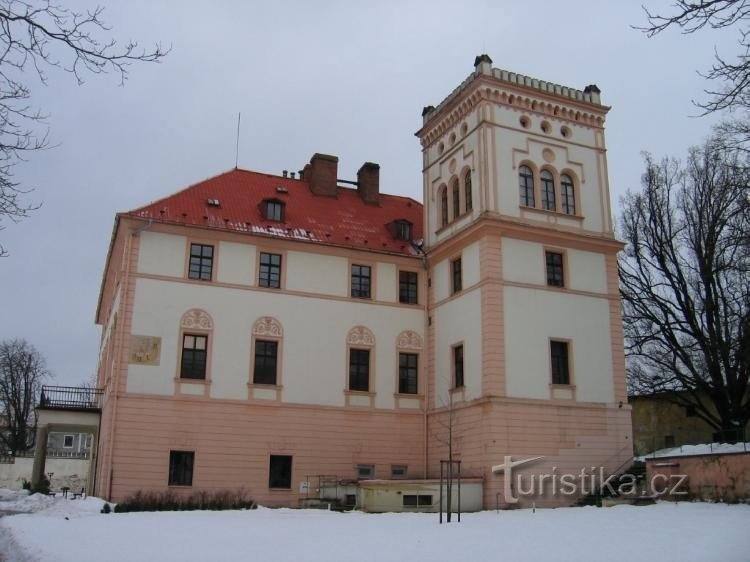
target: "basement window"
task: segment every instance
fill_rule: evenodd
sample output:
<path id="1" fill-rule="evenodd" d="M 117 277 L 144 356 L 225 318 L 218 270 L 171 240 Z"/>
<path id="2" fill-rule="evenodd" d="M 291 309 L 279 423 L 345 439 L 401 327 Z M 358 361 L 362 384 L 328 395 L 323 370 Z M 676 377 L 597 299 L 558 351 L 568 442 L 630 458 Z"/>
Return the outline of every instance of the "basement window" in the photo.
<path id="1" fill-rule="evenodd" d="M 432 505 L 433 501 L 433 496 L 426 494 L 410 494 L 402 496 L 403 500 L 403 507 L 428 507 Z"/>
<path id="2" fill-rule="evenodd" d="M 356 466 L 357 472 L 357 477 L 359 480 L 374 479 L 374 465 L 366 464 L 361 464 Z"/>
<path id="3" fill-rule="evenodd" d="M 391 478 L 396 479 L 402 479 L 407 477 L 407 465 L 391 465 Z"/>

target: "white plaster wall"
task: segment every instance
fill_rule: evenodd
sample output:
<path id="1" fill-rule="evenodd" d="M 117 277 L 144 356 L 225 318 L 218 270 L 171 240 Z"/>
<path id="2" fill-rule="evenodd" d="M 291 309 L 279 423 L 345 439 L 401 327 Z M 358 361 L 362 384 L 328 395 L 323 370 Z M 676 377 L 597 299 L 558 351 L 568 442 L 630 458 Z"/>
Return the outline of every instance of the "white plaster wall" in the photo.
<path id="1" fill-rule="evenodd" d="M 435 364 L 436 406 L 447 405 L 449 401 L 448 394 L 452 376 L 452 345 L 463 341 L 464 349 L 464 374 L 467 400 L 481 397 L 481 292 L 477 289 L 468 292 L 438 307 L 433 314 L 433 325 L 435 329 Z"/>
<path id="2" fill-rule="evenodd" d="M 437 263 L 433 268 L 431 281 L 434 288 L 434 300 L 438 302 L 449 297 L 450 295 L 450 265 L 448 260 L 444 260 Z"/>
<path id="3" fill-rule="evenodd" d="M 602 293 L 606 293 L 608 288 L 606 274 L 606 260 L 604 255 L 592 252 L 577 250 L 568 250 L 567 254 L 568 272 L 571 289 Z"/>
<path id="4" fill-rule="evenodd" d="M 549 357 L 549 338 L 572 339 L 571 366 L 578 401 L 613 402 L 614 395 L 608 300 L 601 298 L 560 294 L 555 292 L 505 286 L 504 293 L 506 376 L 507 394 L 514 397 L 546 399 L 550 397 L 549 385 L 551 381 Z"/>
<path id="5" fill-rule="evenodd" d="M 501 242 L 502 271 L 504 279 L 515 282 L 537 284 L 546 284 L 543 246 L 537 243 L 504 237 Z"/>
<path id="6" fill-rule="evenodd" d="M 332 405 L 343 405 L 348 363 L 346 348 L 346 334 L 355 325 L 364 325 L 374 332 L 376 342 L 373 365 L 377 407 L 393 408 L 396 376 L 396 337 L 403 330 L 412 329 L 423 335 L 423 310 L 378 305 L 356 301 L 341 301 L 256 291 L 144 279 L 138 279 L 136 287 L 136 302 L 133 315 L 133 331 L 162 337 L 162 354 L 160 367 L 129 366 L 128 392 L 160 392 L 172 384 L 177 370 L 179 322 L 183 313 L 191 308 L 201 308 L 210 314 L 214 321 L 211 345 L 211 396 L 219 398 L 246 399 L 251 366 L 250 347 L 252 325 L 260 316 L 272 316 L 281 322 L 284 332 L 280 377 L 285 402 Z"/>
<path id="7" fill-rule="evenodd" d="M 183 277 L 185 273 L 186 237 L 150 231 L 146 230 L 139 234 L 140 239 L 138 261 L 138 272 L 143 273 L 176 277 Z"/>
<path id="8" fill-rule="evenodd" d="M 467 288 L 477 284 L 480 280 L 480 242 L 475 242 L 465 247 L 462 251 L 462 284 L 464 288 Z"/>
<path id="9" fill-rule="evenodd" d="M 286 288 L 292 290 L 324 294 L 344 297 L 348 296 L 348 285 L 349 279 L 348 262 L 346 258 L 306 252 L 289 251 L 286 255 Z"/>
<path id="10" fill-rule="evenodd" d="M 48 457 L 45 461 L 45 473 L 53 473 L 51 483 L 51 489 L 56 491 L 65 486 L 69 487 L 72 491 L 79 492 L 81 487 L 85 487 L 89 468 L 89 459 L 58 458 Z M 16 457 L 14 463 L 0 463 L 0 488 L 8 488 L 14 490 L 22 490 L 23 480 L 31 481 L 34 457 Z"/>
<path id="11" fill-rule="evenodd" d="M 388 302 L 396 302 L 397 298 L 397 273 L 396 266 L 390 263 L 378 262 L 376 266 L 376 296 L 377 300 Z"/>
<path id="12" fill-rule="evenodd" d="M 502 238 L 502 261 L 504 278 L 509 281 L 541 285 L 546 285 L 546 277 L 545 246 L 539 243 L 509 238 Z M 566 259 L 568 289 L 607 294 L 606 263 L 604 255 L 593 252 L 571 249 L 566 249 Z"/>
<path id="13" fill-rule="evenodd" d="M 252 245 L 227 242 L 222 241 L 219 245 L 219 250 L 217 258 L 217 280 L 221 282 L 247 285 L 251 285 L 255 284 L 256 257 L 256 248 Z"/>

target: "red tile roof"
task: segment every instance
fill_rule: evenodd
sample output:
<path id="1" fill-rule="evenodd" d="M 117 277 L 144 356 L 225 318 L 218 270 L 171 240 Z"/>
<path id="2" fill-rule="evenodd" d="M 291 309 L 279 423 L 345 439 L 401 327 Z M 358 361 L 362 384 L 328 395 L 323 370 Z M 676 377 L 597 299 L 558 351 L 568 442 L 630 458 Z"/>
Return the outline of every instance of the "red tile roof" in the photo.
<path id="1" fill-rule="evenodd" d="M 301 180 L 244 170 L 234 169 L 196 184 L 176 193 L 124 214 L 169 223 L 205 227 L 370 250 L 413 255 L 418 254 L 410 244 L 395 237 L 395 229 L 389 226 L 398 219 L 405 219 L 413 224 L 413 240 L 422 239 L 422 205 L 411 198 L 381 194 L 379 206 L 364 203 L 355 189 L 338 187 L 336 197 L 317 196 L 312 193 L 306 180 Z M 263 201 L 270 199 L 279 200 L 285 203 L 284 222 L 267 221 L 263 213 Z M 208 199 L 217 199 L 220 206 L 209 206 Z"/>

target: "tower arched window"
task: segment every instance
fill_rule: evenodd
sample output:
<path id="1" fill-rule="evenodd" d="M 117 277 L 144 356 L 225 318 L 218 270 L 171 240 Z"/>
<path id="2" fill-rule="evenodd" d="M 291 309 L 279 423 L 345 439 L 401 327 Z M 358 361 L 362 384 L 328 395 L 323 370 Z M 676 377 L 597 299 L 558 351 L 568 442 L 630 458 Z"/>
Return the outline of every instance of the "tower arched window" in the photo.
<path id="1" fill-rule="evenodd" d="M 541 190 L 542 208 L 546 210 L 555 211 L 556 208 L 555 199 L 554 178 L 551 172 L 547 170 L 543 170 L 540 175 L 541 183 Z"/>
<path id="2" fill-rule="evenodd" d="M 561 177 L 561 196 L 562 210 L 564 213 L 572 215 L 576 213 L 575 198 L 575 188 L 571 177 L 564 173 Z"/>
<path id="3" fill-rule="evenodd" d="M 522 165 L 519 169 L 519 185 L 521 205 L 528 207 L 535 207 L 534 192 L 534 180 L 532 171 L 528 166 Z"/>
<path id="4" fill-rule="evenodd" d="M 440 201 L 441 223 L 442 228 L 448 224 L 448 205 L 447 190 L 444 186 L 440 193 Z"/>
<path id="5" fill-rule="evenodd" d="M 452 185 L 452 195 L 453 217 L 454 219 L 460 216 L 460 195 L 459 182 L 456 177 Z"/>
<path id="6" fill-rule="evenodd" d="M 471 211 L 473 207 L 472 194 L 471 174 L 470 170 L 467 170 L 464 179 L 465 201 L 466 212 Z"/>

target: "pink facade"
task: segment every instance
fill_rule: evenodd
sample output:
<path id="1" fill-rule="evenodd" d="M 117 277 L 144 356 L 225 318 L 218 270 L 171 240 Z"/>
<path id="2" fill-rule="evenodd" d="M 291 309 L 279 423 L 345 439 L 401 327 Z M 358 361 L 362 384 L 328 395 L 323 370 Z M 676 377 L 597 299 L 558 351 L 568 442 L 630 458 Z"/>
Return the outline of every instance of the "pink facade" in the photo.
<path id="1" fill-rule="evenodd" d="M 706 501 L 717 501 L 736 502 L 750 499 L 750 452 L 746 453 L 733 453 L 651 458 L 647 459 L 647 473 L 649 481 L 658 483 L 671 489 L 676 485 L 682 483 L 675 491 L 687 492 L 687 495 L 677 494 L 668 494 L 669 499 L 698 499 Z M 658 491 L 665 489 L 661 487 Z"/>

